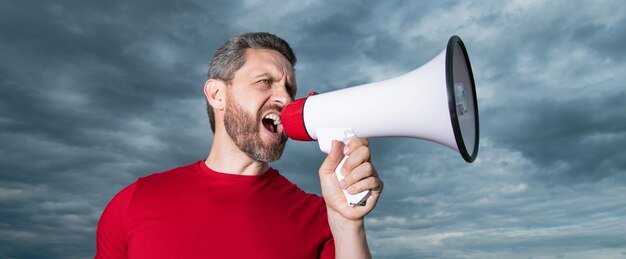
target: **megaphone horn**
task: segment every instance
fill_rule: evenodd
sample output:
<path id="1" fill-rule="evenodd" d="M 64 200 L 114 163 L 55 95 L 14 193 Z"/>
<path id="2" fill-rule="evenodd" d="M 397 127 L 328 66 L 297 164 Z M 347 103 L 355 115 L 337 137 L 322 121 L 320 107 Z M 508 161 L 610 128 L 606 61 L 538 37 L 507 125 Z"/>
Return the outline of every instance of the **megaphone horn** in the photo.
<path id="1" fill-rule="evenodd" d="M 317 140 L 322 151 L 329 153 L 332 140 L 347 141 L 351 136 L 367 137 L 406 137 L 423 139 L 442 144 L 460 153 L 465 161 L 473 162 L 477 156 L 478 148 L 479 128 L 478 111 L 475 84 L 469 59 L 465 46 L 457 35 L 450 37 L 446 48 L 426 64 L 406 74 L 390 79 L 320 94 L 312 95 L 297 100 L 284 107 L 280 117 L 286 134 L 292 139 L 306 141 Z M 363 204 L 369 195 L 367 190 L 361 194 L 352 195 L 345 193 L 350 205 Z M 337 178 L 342 178 L 341 174 L 336 170 Z"/>

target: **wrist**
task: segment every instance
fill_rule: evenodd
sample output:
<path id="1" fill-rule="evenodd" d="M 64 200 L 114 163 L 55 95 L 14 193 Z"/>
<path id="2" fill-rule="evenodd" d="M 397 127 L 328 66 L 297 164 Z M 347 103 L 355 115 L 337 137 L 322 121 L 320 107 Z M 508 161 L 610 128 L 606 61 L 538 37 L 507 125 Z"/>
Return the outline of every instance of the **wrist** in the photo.
<path id="1" fill-rule="evenodd" d="M 364 232 L 364 218 L 356 219 L 351 219 L 343 217 L 341 214 L 329 207 L 327 207 L 328 219 L 329 224 L 333 235 L 360 234 Z"/>
<path id="2" fill-rule="evenodd" d="M 364 218 L 355 219 L 351 219 L 344 217 L 339 213 L 328 207 L 327 208 L 328 219 L 335 245 L 335 252 L 336 258 L 371 258 L 371 256 L 368 245 L 364 225 Z"/>

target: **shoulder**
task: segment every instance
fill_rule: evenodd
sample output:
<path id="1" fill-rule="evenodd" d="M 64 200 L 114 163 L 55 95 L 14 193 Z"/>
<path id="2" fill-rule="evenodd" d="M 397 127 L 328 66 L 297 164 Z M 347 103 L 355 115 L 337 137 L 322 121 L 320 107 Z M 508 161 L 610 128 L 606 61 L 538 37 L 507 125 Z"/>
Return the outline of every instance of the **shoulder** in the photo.
<path id="1" fill-rule="evenodd" d="M 144 201 L 147 204 L 158 204 L 159 199 L 164 196 L 158 193 L 171 188 L 164 185 L 174 186 L 188 178 L 193 172 L 197 172 L 197 163 L 180 167 L 142 177 L 124 188 L 113 197 L 104 210 L 99 220 L 96 235 L 97 241 L 96 258 L 125 258 L 129 232 L 133 224 L 132 215 L 142 208 Z"/>
<path id="2" fill-rule="evenodd" d="M 199 162 L 195 162 L 188 165 L 178 167 L 164 171 L 159 172 L 155 173 L 139 178 L 139 181 L 144 182 L 155 182 L 167 180 L 177 179 L 187 175 L 193 175 L 200 172 L 199 166 Z"/>
<path id="3" fill-rule="evenodd" d="M 117 195 L 115 195 L 103 211 L 98 223 L 96 235 L 97 242 L 96 246 L 96 258 L 120 258 L 125 257 L 127 241 L 127 215 L 130 205 L 133 196 L 138 182 L 134 182 L 121 190 Z"/>
<path id="4" fill-rule="evenodd" d="M 137 189 L 143 191 L 146 187 L 151 188 L 156 188 L 163 187 L 163 185 L 172 186 L 178 184 L 183 183 L 192 179 L 200 174 L 200 170 L 198 165 L 198 161 L 188 165 L 175 168 L 160 172 L 155 173 L 142 177 L 137 180 Z"/>
<path id="5" fill-rule="evenodd" d="M 122 222 L 127 212 L 130 203 L 134 194 L 138 182 L 134 182 L 124 188 L 114 196 L 104 210 L 101 217 L 99 224 L 99 228 L 113 224 L 113 225 L 117 225 Z"/>
<path id="6" fill-rule="evenodd" d="M 164 204 L 166 201 L 180 197 L 185 190 L 196 182 L 201 175 L 197 162 L 192 164 L 175 168 L 169 170 L 156 173 L 142 177 L 137 180 L 135 190 L 131 200 L 129 214 L 133 214 L 138 211 L 148 208 L 157 208 Z"/>
<path id="7" fill-rule="evenodd" d="M 139 192 L 144 190 L 146 186 L 176 183 L 178 181 L 184 180 L 186 175 L 193 175 L 193 172 L 197 172 L 197 162 L 186 166 L 179 167 L 165 171 L 152 174 L 138 179 L 134 182 L 124 188 L 114 196 L 105 209 L 101 220 L 107 220 L 110 216 L 114 216 L 114 218 L 123 218 L 127 212 L 132 201 Z"/>

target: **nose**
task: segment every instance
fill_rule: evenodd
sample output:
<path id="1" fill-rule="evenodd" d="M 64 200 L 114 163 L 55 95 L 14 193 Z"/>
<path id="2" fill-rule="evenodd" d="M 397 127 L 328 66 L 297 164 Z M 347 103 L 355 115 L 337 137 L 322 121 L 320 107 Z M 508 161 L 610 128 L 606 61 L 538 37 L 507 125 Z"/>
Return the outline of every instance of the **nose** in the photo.
<path id="1" fill-rule="evenodd" d="M 286 89 L 287 88 L 280 88 L 280 89 L 276 91 L 273 95 L 272 99 L 274 103 L 279 105 L 282 106 L 283 106 L 291 102 L 292 100 L 291 96 L 289 94 Z"/>

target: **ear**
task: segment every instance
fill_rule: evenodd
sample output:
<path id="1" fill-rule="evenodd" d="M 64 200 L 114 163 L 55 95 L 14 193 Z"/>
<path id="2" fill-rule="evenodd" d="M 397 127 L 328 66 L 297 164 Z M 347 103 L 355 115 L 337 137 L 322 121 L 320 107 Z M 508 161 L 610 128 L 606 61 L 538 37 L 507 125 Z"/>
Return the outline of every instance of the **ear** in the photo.
<path id="1" fill-rule="evenodd" d="M 226 104 L 225 101 L 225 97 L 226 85 L 223 81 L 214 79 L 210 79 L 205 82 L 204 88 L 204 92 L 206 99 L 214 110 L 223 110 Z"/>

